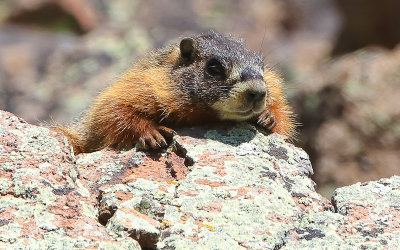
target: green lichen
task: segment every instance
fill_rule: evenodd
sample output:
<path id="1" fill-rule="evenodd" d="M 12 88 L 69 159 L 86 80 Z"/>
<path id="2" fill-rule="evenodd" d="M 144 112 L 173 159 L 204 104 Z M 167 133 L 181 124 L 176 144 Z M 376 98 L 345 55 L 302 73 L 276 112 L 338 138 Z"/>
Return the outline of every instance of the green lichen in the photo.
<path id="1" fill-rule="evenodd" d="M 243 143 L 251 141 L 255 136 L 255 129 L 253 126 L 246 124 L 242 124 L 242 126 L 238 126 L 233 128 L 227 132 L 227 135 L 222 135 L 222 134 L 215 130 L 211 130 L 206 132 L 204 137 L 211 140 L 215 140 L 231 146 L 237 146 Z"/>
<path id="2" fill-rule="evenodd" d="M 84 197 L 90 197 L 91 195 L 90 191 L 81 183 L 79 179 L 75 181 L 76 187 L 77 187 L 76 190 L 78 193 Z"/>
<path id="3" fill-rule="evenodd" d="M 77 165 L 85 165 L 94 164 L 94 163 L 99 161 L 100 160 L 104 157 L 104 154 L 100 151 L 96 151 L 98 152 L 92 152 L 94 153 L 87 154 L 83 157 L 78 158 L 76 162 Z"/>
<path id="4" fill-rule="evenodd" d="M 21 229 L 22 231 L 23 227 L 17 223 L 11 222 L 6 225 L 1 226 L 0 229 L 0 242 L 7 243 L 12 243 L 16 242 L 19 237 L 20 239 L 21 233 Z"/>
<path id="5" fill-rule="evenodd" d="M 5 133 L 9 131 L 9 129 L 5 127 L 0 125 L 0 136 L 5 136 Z"/>
<path id="6" fill-rule="evenodd" d="M 4 178 L 0 178 L 0 194 L 6 194 L 8 190 L 13 184 L 8 179 Z"/>
<path id="7" fill-rule="evenodd" d="M 84 203 L 86 202 L 80 201 L 80 203 L 82 207 L 83 215 L 84 215 L 90 218 L 97 218 L 98 216 L 98 209 L 91 205 Z"/>
<path id="8" fill-rule="evenodd" d="M 123 239 L 125 240 L 118 242 L 121 244 L 117 244 L 114 242 L 99 242 L 99 244 L 98 249 L 111 250 L 118 250 L 122 249 L 133 250 L 140 250 L 142 249 L 138 243 L 137 241 L 127 238 L 129 239 Z"/>
<path id="9" fill-rule="evenodd" d="M 14 169 L 15 165 L 13 163 L 9 162 L 3 162 L 5 163 L 0 163 L 1 168 L 6 171 L 12 171 Z"/>
<path id="10" fill-rule="evenodd" d="M 57 139 L 49 136 L 50 130 L 46 128 L 42 127 L 29 127 L 24 130 L 24 134 L 21 138 L 22 144 L 20 147 L 22 152 L 30 152 L 34 158 L 38 159 L 39 161 L 43 161 L 47 160 L 51 152 L 55 154 L 60 153 L 61 149 L 60 144 Z"/>
<path id="11" fill-rule="evenodd" d="M 56 227 L 53 223 L 55 216 L 55 215 L 51 213 L 46 210 L 41 210 L 43 211 L 37 210 L 33 210 L 35 211 L 34 216 L 34 220 L 37 226 L 42 229 L 49 231 L 53 231 L 57 229 L 59 227 Z"/>
<path id="12" fill-rule="evenodd" d="M 160 233 L 159 229 L 148 221 L 139 217 L 137 217 L 132 214 L 123 212 L 123 211 L 120 207 L 115 213 L 111 219 L 108 222 L 106 227 L 108 232 L 114 234 L 120 238 L 124 238 L 128 236 L 126 232 L 133 229 L 148 235 L 155 235 L 157 238 Z M 127 207 L 128 211 L 135 205 L 127 202 L 120 206 L 123 207 Z"/>

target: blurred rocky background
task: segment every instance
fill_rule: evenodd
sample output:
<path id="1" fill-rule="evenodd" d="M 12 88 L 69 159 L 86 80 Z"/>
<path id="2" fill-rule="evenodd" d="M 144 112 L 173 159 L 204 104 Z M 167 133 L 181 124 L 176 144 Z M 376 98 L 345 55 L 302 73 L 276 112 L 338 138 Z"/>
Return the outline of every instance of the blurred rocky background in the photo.
<path id="1" fill-rule="evenodd" d="M 372 0 L 255 0 L 251 1 L 227 0 L 113 0 L 0 0 L 0 109 L 12 112 L 30 122 L 36 124 L 49 121 L 68 122 L 85 110 L 95 95 L 128 68 L 136 59 L 152 48 L 160 47 L 183 36 L 212 29 L 244 38 L 248 47 L 263 54 L 267 62 L 284 76 L 290 100 L 298 115 L 300 136 L 295 144 L 305 149 L 310 155 L 315 171 L 314 178 L 321 193 L 329 197 L 334 188 L 360 181 L 374 180 L 400 174 L 400 48 L 398 44 L 400 40 L 400 2 L 395 0 L 376 1 Z"/>

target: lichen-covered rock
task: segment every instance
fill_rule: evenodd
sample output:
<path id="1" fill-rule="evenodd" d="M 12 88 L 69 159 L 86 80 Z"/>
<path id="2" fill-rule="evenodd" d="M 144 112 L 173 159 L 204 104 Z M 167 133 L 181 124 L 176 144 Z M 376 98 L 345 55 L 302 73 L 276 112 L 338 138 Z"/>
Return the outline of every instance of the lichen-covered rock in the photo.
<path id="1" fill-rule="evenodd" d="M 96 196 L 89 193 L 85 187 L 80 184 L 70 147 L 67 141 L 61 134 L 57 134 L 44 127 L 39 127 L 28 124 L 21 119 L 9 113 L 0 111 L 0 247 L 6 249 L 68 249 L 96 247 L 106 249 L 126 248 L 135 249 L 141 249 L 135 240 L 130 240 L 117 242 L 108 234 L 106 230 L 98 221 L 98 217 Z"/>
<path id="2" fill-rule="evenodd" d="M 332 202 L 335 208 L 335 213 L 330 212 L 312 213 L 307 214 L 301 219 L 299 227 L 289 233 L 288 236 L 291 240 L 287 242 L 286 247 L 290 249 L 296 247 L 301 249 L 306 248 L 316 249 L 322 246 L 329 246 L 333 249 L 398 249 L 400 245 L 400 177 L 394 176 L 393 178 L 365 183 L 359 183 L 349 186 L 337 189 L 332 198 Z"/>
<path id="3" fill-rule="evenodd" d="M 30 125 L 9 113 L 0 111 L 0 246 L 9 249 L 24 248 L 41 249 L 45 248 L 60 249 L 81 248 L 126 249 L 154 248 L 163 249 L 238 249 L 319 248 L 329 246 L 336 248 L 399 248 L 399 190 L 399 177 L 363 184 L 358 184 L 336 190 L 333 205 L 315 191 L 313 182 L 309 177 L 313 172 L 308 156 L 304 151 L 287 143 L 278 134 L 265 135 L 249 124 L 225 125 L 209 128 L 188 128 L 179 130 L 172 145 L 167 150 L 156 152 L 144 152 L 137 149 L 121 152 L 107 149 L 89 154 L 74 156 L 66 138 L 45 128 Z"/>
<path id="4" fill-rule="evenodd" d="M 332 197 L 332 201 L 336 211 L 340 214 L 344 216 L 344 221 L 339 227 L 338 231 L 349 239 L 360 241 L 360 238 L 364 238 L 367 246 L 378 247 L 383 247 L 389 249 L 399 248 L 400 244 L 400 176 L 394 176 L 388 179 L 382 179 L 378 181 L 373 181 L 365 183 L 359 183 L 349 186 L 337 189 Z"/>
<path id="5" fill-rule="evenodd" d="M 127 218 L 115 219 L 119 209 L 129 203 L 131 207 L 162 223 L 158 227 L 161 233 L 157 248 L 178 248 L 183 245 L 191 249 L 198 247 L 206 249 L 225 248 L 223 247 L 274 248 L 283 244 L 285 233 L 295 226 L 297 218 L 310 211 L 320 212 L 331 208 L 328 201 L 314 192 L 313 182 L 306 176 L 313 171 L 304 151 L 285 143 L 283 139 L 276 135 L 268 137 L 258 132 L 251 125 L 239 125 L 232 128 L 221 128 L 206 130 L 198 128 L 178 131 L 181 136 L 176 139 L 173 151 L 157 157 L 158 161 L 149 164 L 148 155 L 132 168 L 141 168 L 141 175 L 146 177 L 139 178 L 130 171 L 120 177 L 120 182 L 128 185 L 114 184 L 102 187 L 102 196 L 101 203 L 107 203 L 110 210 L 105 212 L 110 216 L 112 208 L 118 210 L 107 223 L 108 228 L 116 228 L 123 223 L 127 227 Z M 160 165 L 160 161 L 164 165 L 162 169 L 155 172 L 148 165 Z M 78 162 L 85 161 L 89 155 L 78 157 Z M 176 153 L 185 159 L 179 160 L 178 156 L 170 156 Z M 185 163 L 188 170 L 179 172 L 179 169 L 185 168 Z M 127 232 L 137 229 L 132 225 Z M 171 169 L 170 173 L 163 173 L 166 169 Z M 138 154 L 132 150 L 131 155 Z M 127 191 L 133 195 L 127 196 Z"/>
<path id="6" fill-rule="evenodd" d="M 400 87 L 399 69 L 400 61 L 400 45 L 391 51 L 378 48 L 371 48 L 358 51 L 321 64 L 314 75 L 309 75 L 302 80 L 303 84 L 295 106 L 300 114 L 302 125 L 302 139 L 307 145 L 315 157 L 313 163 L 316 170 L 315 180 L 322 184 L 328 184 L 338 187 L 351 184 L 359 181 L 363 182 L 388 177 L 395 175 L 400 175 L 400 118 L 400 101 L 399 97 Z"/>

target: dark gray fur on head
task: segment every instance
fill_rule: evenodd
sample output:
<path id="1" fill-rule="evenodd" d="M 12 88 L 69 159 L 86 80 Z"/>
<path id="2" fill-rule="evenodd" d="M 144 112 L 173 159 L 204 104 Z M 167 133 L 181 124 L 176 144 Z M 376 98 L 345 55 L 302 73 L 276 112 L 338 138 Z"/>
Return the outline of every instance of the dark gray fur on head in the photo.
<path id="1" fill-rule="evenodd" d="M 207 33 L 182 39 L 179 45 L 181 56 L 179 63 L 173 72 L 174 78 L 180 81 L 178 85 L 186 93 L 190 96 L 192 101 L 197 104 L 204 104 L 205 107 L 209 107 L 214 103 L 222 98 L 229 98 L 231 90 L 238 81 L 242 81 L 254 79 L 263 79 L 262 71 L 264 66 L 263 57 L 259 54 L 246 48 L 243 42 L 234 38 L 225 36 L 213 31 Z M 224 71 L 224 75 L 213 75 L 209 73 L 210 59 L 215 59 L 214 64 L 221 63 Z M 236 70 L 237 77 L 233 77 L 232 69 Z M 217 72 L 219 67 L 216 67 Z"/>
<path id="2" fill-rule="evenodd" d="M 213 31 L 208 32 L 210 33 L 203 34 L 194 38 L 194 40 L 198 41 L 197 47 L 198 49 L 198 56 L 202 58 L 206 58 L 211 56 L 215 56 L 220 58 L 228 63 L 246 64 L 257 65 L 263 68 L 263 57 L 257 53 L 253 51 L 248 50 L 245 46 L 242 40 L 236 39 L 230 36 L 229 37 Z"/>

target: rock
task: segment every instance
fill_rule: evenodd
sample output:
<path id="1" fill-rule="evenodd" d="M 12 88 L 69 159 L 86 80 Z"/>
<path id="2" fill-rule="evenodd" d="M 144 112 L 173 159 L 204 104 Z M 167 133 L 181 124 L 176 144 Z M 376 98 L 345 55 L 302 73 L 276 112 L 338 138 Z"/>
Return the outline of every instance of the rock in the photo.
<path id="1" fill-rule="evenodd" d="M 118 246 L 122 248 L 141 249 L 135 240 L 115 242 L 105 229 L 98 221 L 96 196 L 89 193 L 86 187 L 81 185 L 77 174 L 74 156 L 66 139 L 61 135 L 53 132 L 46 128 L 31 125 L 7 112 L 0 112 L 0 192 L 1 198 L 0 207 L 0 245 L 7 249 L 23 249 L 27 247 L 34 249 L 66 249 L 95 247 L 109 249 L 114 249 Z"/>
<path id="2" fill-rule="evenodd" d="M 388 179 L 382 179 L 378 181 L 373 181 L 365 183 L 359 183 L 349 186 L 337 189 L 332 197 L 332 201 L 336 211 L 340 214 L 345 218 L 339 230 L 349 238 L 357 239 L 360 235 L 369 241 L 364 245 L 377 248 L 381 247 L 391 249 L 398 248 L 400 244 L 400 176 L 394 176 Z"/>
<path id="3" fill-rule="evenodd" d="M 313 77 L 309 76 L 310 81 L 304 84 L 298 97 L 298 101 L 294 106 L 298 112 L 302 124 L 300 141 L 307 145 L 306 150 L 314 156 L 313 161 L 316 172 L 315 180 L 320 184 L 331 184 L 336 187 L 352 184 L 358 181 L 362 182 L 396 175 L 400 175 L 400 156 L 399 152 L 400 144 L 400 102 L 398 96 L 400 89 L 400 80 L 398 70 L 400 63 L 400 45 L 392 51 L 384 49 L 370 48 L 347 55 L 325 63 L 318 68 L 318 72 Z"/>
<path id="4" fill-rule="evenodd" d="M 335 213 L 330 212 L 316 213 L 311 213 L 303 217 L 298 228 L 291 231 L 288 235 L 289 239 L 297 238 L 297 240 L 290 241 L 285 245 L 289 249 L 296 247 L 301 249 L 305 248 L 312 249 L 328 246 L 333 249 L 398 249 L 400 246 L 400 194 L 399 190 L 400 184 L 400 176 L 393 176 L 392 178 L 364 183 L 359 183 L 349 186 L 337 189 L 332 198 Z"/>
<path id="5" fill-rule="evenodd" d="M 333 199 L 333 204 L 316 192 L 314 183 L 309 177 L 313 172 L 308 156 L 304 151 L 285 142 L 281 136 L 275 134 L 265 135 L 249 124 L 223 125 L 217 127 L 180 129 L 171 146 L 166 150 L 158 152 L 143 152 L 136 148 L 121 152 L 109 149 L 93 153 L 74 156 L 66 138 L 43 127 L 33 126 L 7 112 L 0 112 L 0 243 L 7 249 L 25 248 L 29 246 L 36 249 L 49 248 L 55 249 L 76 248 L 127 249 L 153 248 L 164 249 L 196 248 L 209 249 L 239 248 L 262 249 L 294 248 L 299 246 L 307 248 L 320 248 L 328 245 L 339 248 L 365 247 L 392 248 L 400 247 L 398 226 L 400 214 L 398 206 L 400 178 L 396 177 L 374 183 L 360 184 L 338 189 Z"/>
<path id="6" fill-rule="evenodd" d="M 398 28 L 400 24 L 400 19 L 397 11 L 400 7 L 400 2 L 395 0 L 388 0 L 384 2 L 385 3 L 372 0 L 357 0 L 353 1 L 339 0 L 333 0 L 338 9 L 342 18 L 342 26 L 337 39 L 333 54 L 341 54 L 354 51 L 363 47 L 370 45 L 380 45 L 390 49 L 393 49 L 400 41 L 400 32 Z M 360 4 L 362 4 L 363 8 L 360 8 Z"/>
<path id="7" fill-rule="evenodd" d="M 6 7 L 1 19 L 5 19 L 4 21 L 8 23 L 13 23 L 22 25 L 33 26 L 33 27 L 38 26 L 46 29 L 55 30 L 64 28 L 70 31 L 81 33 L 87 32 L 93 29 L 98 25 L 99 21 L 98 13 L 87 0 L 62 0 L 58 1 L 50 0 L 38 0 L 28 1 L 20 0 L 12 1 L 6 0 L 3 6 Z M 53 27 L 51 22 L 59 23 Z M 61 20 L 64 22 L 60 25 Z"/>

